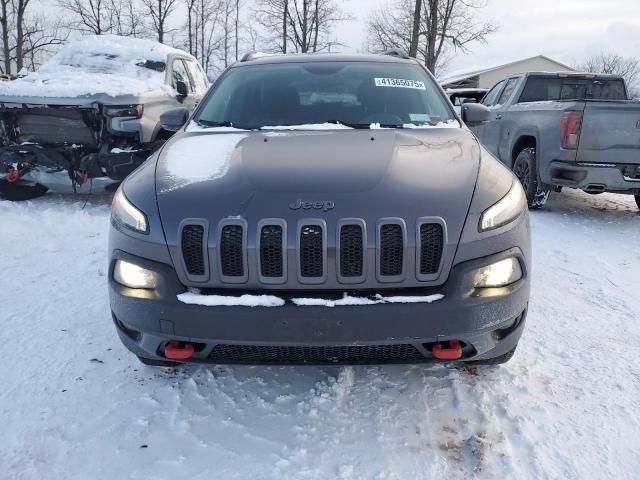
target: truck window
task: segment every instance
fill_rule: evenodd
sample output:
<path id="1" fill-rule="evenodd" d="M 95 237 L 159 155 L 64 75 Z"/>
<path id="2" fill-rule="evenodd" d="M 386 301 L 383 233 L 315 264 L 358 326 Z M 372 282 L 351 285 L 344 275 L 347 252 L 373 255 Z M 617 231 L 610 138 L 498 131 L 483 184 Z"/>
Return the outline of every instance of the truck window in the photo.
<path id="1" fill-rule="evenodd" d="M 182 60 L 178 58 L 173 60 L 172 73 L 172 85 L 175 89 L 178 81 L 183 81 L 186 85 L 189 92 L 194 92 L 185 66 Z"/>
<path id="2" fill-rule="evenodd" d="M 520 98 L 519 103 L 542 101 L 575 100 L 591 99 L 600 100 L 627 100 L 623 79 L 595 78 L 590 78 L 571 76 L 569 77 L 535 77 L 529 78 Z"/>
<path id="3" fill-rule="evenodd" d="M 188 68 L 194 83 L 195 91 L 201 92 L 205 92 L 208 87 L 208 81 L 204 73 L 199 64 L 192 60 L 186 60 L 186 64 Z"/>
<path id="4" fill-rule="evenodd" d="M 518 83 L 519 78 L 513 78 L 508 80 L 506 85 L 497 103 L 498 104 L 503 105 L 507 103 L 512 95 Z"/>
<path id="5" fill-rule="evenodd" d="M 497 98 L 503 87 L 505 83 L 505 79 L 494 86 L 487 94 L 482 101 L 482 104 L 488 107 L 495 105 Z"/>

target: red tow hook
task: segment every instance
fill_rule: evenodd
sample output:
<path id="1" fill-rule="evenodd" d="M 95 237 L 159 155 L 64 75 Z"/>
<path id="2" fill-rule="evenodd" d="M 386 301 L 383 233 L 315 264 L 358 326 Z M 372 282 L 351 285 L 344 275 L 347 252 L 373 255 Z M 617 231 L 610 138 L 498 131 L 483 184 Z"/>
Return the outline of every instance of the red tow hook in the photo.
<path id="1" fill-rule="evenodd" d="M 458 340 L 449 340 L 449 347 L 444 347 L 442 343 L 435 344 L 432 348 L 432 353 L 437 359 L 442 360 L 456 360 L 462 357 L 462 348 Z"/>
<path id="2" fill-rule="evenodd" d="M 7 171 L 6 180 L 9 183 L 17 183 L 20 178 L 20 171 L 16 168 L 10 165 Z"/>
<path id="3" fill-rule="evenodd" d="M 192 356 L 194 352 L 194 348 L 193 344 L 184 342 L 175 341 L 171 341 L 165 346 L 164 353 L 166 358 L 173 360 L 184 360 L 188 359 Z"/>

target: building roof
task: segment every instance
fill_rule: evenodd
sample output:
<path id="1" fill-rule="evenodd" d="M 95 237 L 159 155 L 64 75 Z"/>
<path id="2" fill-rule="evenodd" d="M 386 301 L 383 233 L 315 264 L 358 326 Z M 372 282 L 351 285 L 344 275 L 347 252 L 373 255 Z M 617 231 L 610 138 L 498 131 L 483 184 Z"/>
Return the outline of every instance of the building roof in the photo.
<path id="1" fill-rule="evenodd" d="M 459 82 L 468 78 L 477 76 L 514 65 L 532 60 L 541 58 L 556 64 L 563 69 L 570 71 L 574 70 L 571 67 L 543 55 L 539 55 L 530 57 L 499 65 L 465 70 L 458 70 L 438 78 L 438 82 L 444 85 Z"/>

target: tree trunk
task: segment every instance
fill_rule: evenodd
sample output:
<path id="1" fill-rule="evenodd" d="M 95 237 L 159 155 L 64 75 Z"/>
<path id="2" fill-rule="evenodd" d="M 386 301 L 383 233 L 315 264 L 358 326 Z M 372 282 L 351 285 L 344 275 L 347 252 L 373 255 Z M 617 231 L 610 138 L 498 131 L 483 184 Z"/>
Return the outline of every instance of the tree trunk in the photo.
<path id="1" fill-rule="evenodd" d="M 315 0 L 314 22 L 315 26 L 314 36 L 313 51 L 313 52 L 317 52 L 318 37 L 319 31 L 319 0 Z"/>
<path id="2" fill-rule="evenodd" d="M 418 53 L 419 40 L 420 34 L 421 19 L 422 5 L 422 0 L 416 0 L 414 12 L 413 17 L 413 22 L 411 38 L 409 56 L 416 58 Z"/>
<path id="3" fill-rule="evenodd" d="M 11 63 L 10 44 L 10 40 L 8 28 L 8 0 L 1 0 L 2 6 L 2 16 L 0 19 L 0 26 L 2 29 L 2 37 L 4 61 L 4 73 L 11 76 Z"/>
<path id="4" fill-rule="evenodd" d="M 240 9 L 239 0 L 236 0 L 235 25 L 235 61 L 238 61 L 239 57 L 239 13 Z"/>
<path id="5" fill-rule="evenodd" d="M 285 55 L 287 52 L 287 26 L 288 4 L 288 0 L 283 0 L 283 13 L 282 36 L 282 50 Z"/>
<path id="6" fill-rule="evenodd" d="M 24 56 L 23 52 L 24 48 L 24 16 L 29 0 L 18 0 L 16 12 L 16 45 L 15 49 L 16 59 L 16 69 L 18 73 L 24 67 Z"/>
<path id="7" fill-rule="evenodd" d="M 189 52 L 192 56 L 193 54 L 193 43 L 192 20 L 192 13 L 193 5 L 192 1 L 189 1 L 187 5 L 188 12 L 188 44 Z"/>
<path id="8" fill-rule="evenodd" d="M 426 64 L 427 69 L 434 75 L 437 61 L 436 54 L 436 47 L 438 32 L 438 6 L 439 0 L 428 0 L 429 10 L 429 23 L 427 26 L 427 41 Z"/>

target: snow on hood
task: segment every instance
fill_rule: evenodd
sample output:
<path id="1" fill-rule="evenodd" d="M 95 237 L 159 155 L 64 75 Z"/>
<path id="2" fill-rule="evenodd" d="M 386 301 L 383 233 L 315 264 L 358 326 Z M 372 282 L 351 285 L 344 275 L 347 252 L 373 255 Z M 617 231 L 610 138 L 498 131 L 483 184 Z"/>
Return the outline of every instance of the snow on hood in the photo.
<path id="1" fill-rule="evenodd" d="M 167 193 L 182 187 L 222 177 L 228 172 L 233 152 L 241 141 L 248 135 L 246 134 L 225 133 L 216 135 L 198 135 L 181 138 L 169 145 L 164 155 L 164 161 L 158 166 L 158 175 L 163 186 L 159 193 Z"/>
<path id="2" fill-rule="evenodd" d="M 139 95 L 155 91 L 168 93 L 172 93 L 172 89 L 164 84 L 167 56 L 171 53 L 185 53 L 162 44 L 147 40 L 108 35 L 88 36 L 70 43 L 35 72 L 30 72 L 26 77 L 7 82 L 0 82 L 0 96 L 41 97 L 77 97 L 97 95 L 101 94 L 113 97 L 124 95 Z"/>

